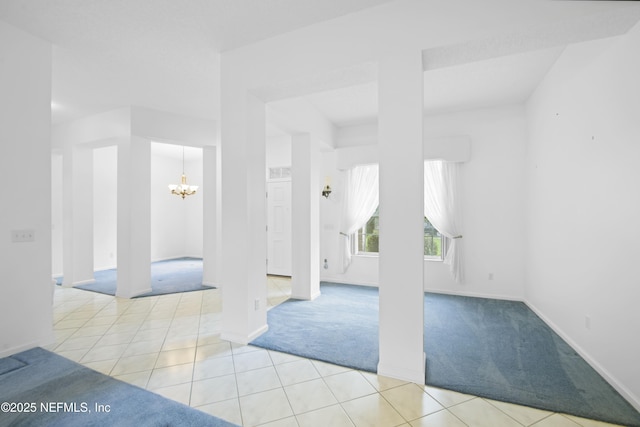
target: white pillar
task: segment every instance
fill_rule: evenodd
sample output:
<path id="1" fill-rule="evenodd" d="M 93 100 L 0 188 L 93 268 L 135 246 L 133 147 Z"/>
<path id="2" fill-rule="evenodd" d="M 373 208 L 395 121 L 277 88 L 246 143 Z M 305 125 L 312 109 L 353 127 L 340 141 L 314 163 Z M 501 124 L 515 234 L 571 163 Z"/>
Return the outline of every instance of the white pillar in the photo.
<path id="1" fill-rule="evenodd" d="M 63 162 L 63 286 L 72 286 L 89 283 L 94 280 L 93 269 L 93 149 L 86 145 L 74 144 L 65 144 Z"/>
<path id="2" fill-rule="evenodd" d="M 319 182 L 319 169 L 320 155 L 318 141 L 308 133 L 292 135 L 292 263 L 292 298 L 307 300 L 311 300 L 320 295 L 319 278 L 319 201 L 321 189 Z"/>
<path id="3" fill-rule="evenodd" d="M 202 186 L 203 208 L 203 284 L 211 286 L 220 286 L 219 279 L 219 234 L 218 225 L 220 222 L 218 197 L 220 193 L 218 190 L 219 180 L 217 179 L 219 172 L 218 162 L 219 160 L 219 146 L 205 146 L 203 149 L 203 179 Z"/>
<path id="4" fill-rule="evenodd" d="M 151 275 L 150 271 L 151 257 L 150 215 L 151 171 L 151 155 L 150 142 L 142 138 L 132 136 L 118 143 L 117 214 L 117 296 L 126 298 L 130 298 L 151 291 Z"/>
<path id="5" fill-rule="evenodd" d="M 425 361 L 423 341 L 424 296 L 423 285 L 423 162 L 422 128 L 423 113 L 423 71 L 420 51 L 395 51 L 382 59 L 379 70 L 379 142 L 380 204 L 379 293 L 380 297 L 379 316 L 380 325 L 379 334 L 380 358 L 378 368 L 378 374 L 424 384 L 425 378 Z"/>
<path id="6" fill-rule="evenodd" d="M 266 189 L 265 106 L 262 101 L 240 90 L 234 91 L 232 87 L 223 84 L 222 97 L 223 101 L 221 139 L 222 173 L 222 258 L 221 273 L 223 309 L 222 339 L 243 344 L 251 341 L 267 330 L 266 315 L 266 261 L 267 257 L 266 242 Z"/>

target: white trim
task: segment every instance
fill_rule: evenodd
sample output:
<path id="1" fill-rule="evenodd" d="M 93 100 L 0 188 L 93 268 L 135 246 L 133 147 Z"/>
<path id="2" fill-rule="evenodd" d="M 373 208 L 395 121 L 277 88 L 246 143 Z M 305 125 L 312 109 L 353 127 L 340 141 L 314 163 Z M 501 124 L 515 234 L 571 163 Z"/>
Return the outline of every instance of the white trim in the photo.
<path id="1" fill-rule="evenodd" d="M 426 377 L 425 367 L 426 361 L 426 353 L 423 352 L 423 361 L 421 370 L 415 370 L 397 366 L 386 365 L 381 362 L 378 363 L 377 368 L 377 375 L 380 375 L 411 382 L 415 383 L 421 386 L 425 385 Z"/>
<path id="2" fill-rule="evenodd" d="M 203 281 L 202 284 L 204 286 L 209 286 L 214 287 L 218 289 L 221 289 L 221 285 L 217 284 L 218 283 Z"/>
<path id="3" fill-rule="evenodd" d="M 527 301 L 524 301 L 527 306 L 537 315 L 574 350 L 617 391 L 637 410 L 640 411 L 640 398 L 627 389 L 622 383 L 590 356 L 590 354 L 583 349 L 568 335 L 531 303 Z"/>
<path id="4" fill-rule="evenodd" d="M 152 258 L 151 263 L 175 260 L 186 258 L 193 258 L 199 260 L 203 260 L 203 256 L 201 255 L 196 256 L 188 255 L 175 255 L 177 256 L 173 256 L 162 258 L 153 259 Z"/>
<path id="5" fill-rule="evenodd" d="M 268 326 L 269 325 L 265 324 L 247 336 L 235 333 L 223 332 L 220 337 L 222 340 L 229 341 L 235 343 L 244 345 L 248 345 L 252 341 L 264 333 L 268 331 Z"/>
<path id="6" fill-rule="evenodd" d="M 17 346 L 0 352 L 0 358 L 8 357 L 21 352 L 24 351 L 32 349 L 41 345 L 37 342 L 33 341 L 28 343 Z"/>
<path id="7" fill-rule="evenodd" d="M 359 286 L 379 287 L 379 284 L 376 282 L 369 282 L 361 280 L 356 281 L 344 278 L 333 276 L 322 276 L 320 279 L 321 282 L 326 282 L 336 284 L 345 284 Z"/>
<path id="8" fill-rule="evenodd" d="M 63 287 L 73 287 L 81 285 L 92 284 L 96 282 L 96 280 L 94 279 L 86 279 L 88 280 L 84 280 L 71 283 L 73 284 L 68 285 L 62 284 Z"/>
<path id="9" fill-rule="evenodd" d="M 138 291 L 129 295 L 126 295 L 118 292 L 117 288 L 116 290 L 116 295 L 114 296 L 118 297 L 130 299 L 140 295 L 152 292 L 152 288 L 150 287 L 141 291 Z"/>
<path id="10" fill-rule="evenodd" d="M 310 298 L 303 297 L 297 296 L 292 294 L 290 298 L 293 299 L 301 300 L 312 301 L 314 300 L 321 295 L 321 293 L 319 289 L 318 291 L 312 294 Z"/>
<path id="11" fill-rule="evenodd" d="M 444 290 L 436 289 L 424 289 L 424 293 L 425 292 L 448 295 L 470 297 L 477 298 L 492 299 L 510 301 L 518 302 L 522 302 L 526 304 L 522 297 L 513 296 L 505 295 L 486 294 L 470 292 L 466 291 L 457 291 L 448 289 Z"/>

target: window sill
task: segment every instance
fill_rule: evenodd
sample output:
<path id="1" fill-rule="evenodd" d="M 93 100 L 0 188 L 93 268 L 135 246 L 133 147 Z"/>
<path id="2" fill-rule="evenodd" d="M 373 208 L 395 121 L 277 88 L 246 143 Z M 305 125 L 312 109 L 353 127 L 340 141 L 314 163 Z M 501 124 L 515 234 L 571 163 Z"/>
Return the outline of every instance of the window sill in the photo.
<path id="1" fill-rule="evenodd" d="M 376 253 L 359 253 L 357 254 L 352 255 L 352 257 L 357 258 L 378 258 L 380 254 Z"/>
<path id="2" fill-rule="evenodd" d="M 352 255 L 353 258 L 379 258 L 379 254 L 377 253 L 360 253 Z M 443 259 L 435 257 L 428 257 L 424 256 L 424 261 L 433 262 L 443 262 Z"/>

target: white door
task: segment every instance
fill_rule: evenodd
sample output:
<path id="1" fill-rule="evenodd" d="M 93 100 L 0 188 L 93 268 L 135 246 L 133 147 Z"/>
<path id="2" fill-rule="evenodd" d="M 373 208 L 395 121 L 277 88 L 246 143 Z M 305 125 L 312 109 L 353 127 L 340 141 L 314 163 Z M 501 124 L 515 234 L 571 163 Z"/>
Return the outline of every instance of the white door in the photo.
<path id="1" fill-rule="evenodd" d="M 267 183 L 267 254 L 268 258 L 267 265 L 267 273 L 274 275 L 291 276 L 291 181 L 275 181 Z"/>

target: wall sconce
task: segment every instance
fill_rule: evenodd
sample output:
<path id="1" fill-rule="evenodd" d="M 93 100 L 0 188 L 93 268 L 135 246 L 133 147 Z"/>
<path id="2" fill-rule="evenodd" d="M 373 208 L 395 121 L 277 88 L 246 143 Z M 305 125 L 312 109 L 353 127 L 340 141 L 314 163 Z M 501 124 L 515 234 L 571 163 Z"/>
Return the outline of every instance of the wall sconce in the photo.
<path id="1" fill-rule="evenodd" d="M 330 186 L 330 180 L 331 182 L 330 176 L 326 176 L 325 179 L 325 185 L 321 193 L 323 197 L 328 198 L 332 191 L 331 187 Z"/>

